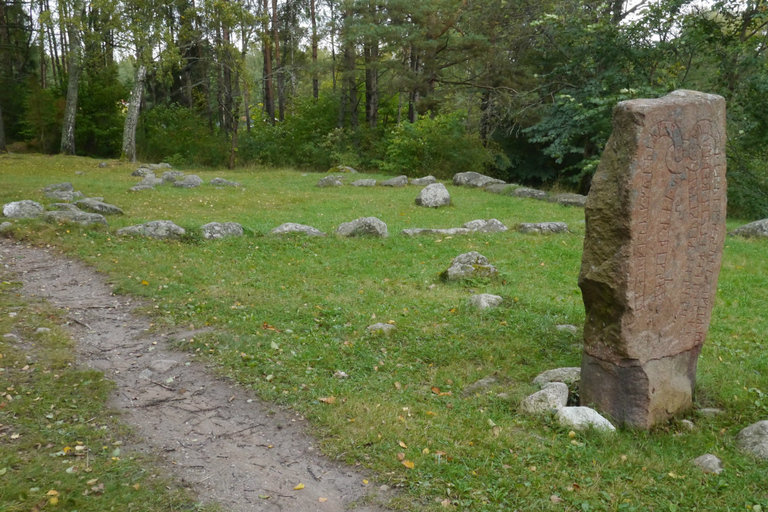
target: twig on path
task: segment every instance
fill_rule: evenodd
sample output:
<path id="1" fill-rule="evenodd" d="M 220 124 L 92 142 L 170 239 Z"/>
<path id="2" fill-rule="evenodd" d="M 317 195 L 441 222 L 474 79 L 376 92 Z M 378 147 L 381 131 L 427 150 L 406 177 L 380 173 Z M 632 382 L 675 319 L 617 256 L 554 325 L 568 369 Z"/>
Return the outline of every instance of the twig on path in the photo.
<path id="1" fill-rule="evenodd" d="M 89 325 L 88 324 L 77 319 L 73 317 L 67 316 L 66 318 L 69 320 L 73 321 L 78 324 L 90 330 L 93 330 L 93 328 Z"/>
<path id="2" fill-rule="evenodd" d="M 180 401 L 186 400 L 186 397 L 169 397 L 167 398 L 152 400 L 144 404 L 140 404 L 138 407 L 150 407 L 162 404 L 167 402 Z"/>
<path id="3" fill-rule="evenodd" d="M 167 390 L 171 391 L 175 391 L 175 389 L 165 385 L 164 384 L 153 381 L 150 380 L 151 383 L 161 387 Z"/>
<path id="4" fill-rule="evenodd" d="M 223 438 L 233 436 L 242 432 L 255 428 L 262 426 L 264 426 L 264 424 L 255 424 L 257 425 L 252 425 L 242 429 L 233 432 L 227 433 L 222 434 L 218 436 L 215 436 L 215 438 Z"/>

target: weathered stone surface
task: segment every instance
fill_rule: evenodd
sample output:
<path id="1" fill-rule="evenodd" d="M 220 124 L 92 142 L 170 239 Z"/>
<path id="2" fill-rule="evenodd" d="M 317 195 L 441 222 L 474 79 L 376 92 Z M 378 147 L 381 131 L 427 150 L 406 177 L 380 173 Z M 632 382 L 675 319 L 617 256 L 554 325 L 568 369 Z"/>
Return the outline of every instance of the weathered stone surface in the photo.
<path id="1" fill-rule="evenodd" d="M 471 230 L 469 231 L 478 232 L 492 233 L 495 232 L 504 232 L 509 229 L 497 219 L 477 219 L 464 223 L 462 227 Z"/>
<path id="2" fill-rule="evenodd" d="M 173 183 L 180 179 L 184 177 L 184 173 L 180 171 L 165 171 L 161 177 L 162 181 L 168 183 Z M 155 165 L 154 163 L 150 165 Z"/>
<path id="3" fill-rule="evenodd" d="M 768 219 L 763 219 L 761 220 L 755 221 L 742 226 L 730 232 L 728 236 L 738 236 L 760 238 L 768 238 Z"/>
<path id="4" fill-rule="evenodd" d="M 73 201 L 77 195 L 74 191 L 60 190 L 54 190 L 52 191 L 45 192 L 46 198 L 52 199 L 60 201 Z"/>
<path id="5" fill-rule="evenodd" d="M 177 238 L 185 234 L 185 230 L 171 221 L 162 220 L 152 221 L 143 224 L 126 227 L 118 230 L 117 235 L 140 236 L 163 239 L 168 238 Z"/>
<path id="6" fill-rule="evenodd" d="M 408 236 L 416 236 L 430 234 L 436 234 L 449 236 L 470 234 L 472 231 L 465 228 L 408 228 L 401 231 L 401 234 Z"/>
<path id="7" fill-rule="evenodd" d="M 66 223 L 66 222 L 79 224 L 84 226 L 91 225 L 107 225 L 107 221 L 103 215 L 96 213 L 89 213 L 81 211 L 71 211 L 62 210 L 58 211 L 53 211 L 45 212 L 43 219 L 49 222 Z"/>
<path id="8" fill-rule="evenodd" d="M 367 327 L 367 330 L 372 333 L 389 334 L 395 330 L 395 325 L 386 323 L 377 323 Z"/>
<path id="9" fill-rule="evenodd" d="M 388 232 L 387 225 L 382 221 L 375 217 L 364 217 L 349 222 L 343 223 L 337 228 L 336 233 L 341 236 L 348 237 L 366 236 L 383 237 L 388 237 Z"/>
<path id="10" fill-rule="evenodd" d="M 411 185 L 418 186 L 424 186 L 436 183 L 437 181 L 435 177 L 431 175 L 423 177 L 410 179 L 409 182 Z"/>
<path id="11" fill-rule="evenodd" d="M 708 407 L 710 408 L 702 408 L 695 411 L 701 416 L 712 418 L 719 416 L 725 413 L 725 411 L 719 408 Z"/>
<path id="12" fill-rule="evenodd" d="M 472 251 L 467 253 L 461 254 L 454 258 L 449 268 L 439 276 L 444 280 L 451 281 L 479 277 L 492 277 L 498 274 L 498 270 L 494 266 L 490 265 L 489 261 L 486 257 L 475 251 Z"/>
<path id="13" fill-rule="evenodd" d="M 531 198 L 541 200 L 545 200 L 547 197 L 547 193 L 543 191 L 535 189 L 524 187 L 519 187 L 514 190 L 513 193 L 514 196 L 524 198 Z"/>
<path id="14" fill-rule="evenodd" d="M 210 184 L 214 186 L 221 187 L 227 186 L 232 187 L 242 187 L 242 184 L 236 182 L 223 179 L 218 177 L 210 180 Z"/>
<path id="15" fill-rule="evenodd" d="M 380 182 L 380 186 L 395 187 L 402 187 L 408 185 L 408 179 L 406 175 L 402 175 Z"/>
<path id="16" fill-rule="evenodd" d="M 325 233 L 311 226 L 295 223 L 284 223 L 270 231 L 270 234 L 275 235 L 280 235 L 294 233 L 298 233 L 305 234 L 309 236 L 326 236 Z"/>
<path id="17" fill-rule="evenodd" d="M 233 222 L 220 223 L 216 222 L 212 222 L 201 226 L 204 238 L 209 239 L 219 239 L 227 237 L 242 237 L 244 232 L 241 224 Z"/>
<path id="18" fill-rule="evenodd" d="M 44 210 L 42 204 L 29 200 L 20 201 L 8 203 L 3 206 L 3 216 L 10 218 L 35 218 L 41 216 Z"/>
<path id="19" fill-rule="evenodd" d="M 135 186 L 142 186 L 153 187 L 167 183 L 163 179 L 159 178 L 154 176 L 149 176 L 145 177 L 142 181 Z"/>
<path id="20" fill-rule="evenodd" d="M 198 187 L 203 184 L 203 180 L 199 176 L 195 175 L 184 175 L 181 179 L 177 179 L 173 184 L 174 187 L 181 188 L 194 188 Z"/>
<path id="21" fill-rule="evenodd" d="M 554 326 L 557 331 L 566 331 L 575 334 L 578 332 L 578 327 L 574 325 L 570 324 L 559 324 Z"/>
<path id="22" fill-rule="evenodd" d="M 525 234 L 554 234 L 568 232 L 568 224 L 561 222 L 543 222 L 541 223 L 522 223 L 518 225 L 518 231 Z"/>
<path id="23" fill-rule="evenodd" d="M 101 162 L 98 164 L 98 168 L 107 168 L 108 166 L 109 165 L 105 162 Z"/>
<path id="24" fill-rule="evenodd" d="M 343 182 L 341 181 L 340 177 L 331 175 L 321 179 L 317 182 L 316 186 L 321 188 L 330 187 L 334 187 L 343 186 Z"/>
<path id="25" fill-rule="evenodd" d="M 161 360 L 156 360 L 149 363 L 148 367 L 151 371 L 160 373 L 164 373 L 178 366 L 179 362 L 175 360 L 167 359 L 159 359 Z"/>
<path id="26" fill-rule="evenodd" d="M 737 445 L 740 449 L 761 459 L 768 459 L 768 421 L 764 420 L 755 423 L 747 427 L 740 431 L 736 438 Z"/>
<path id="27" fill-rule="evenodd" d="M 691 407 L 698 357 L 708 329 L 719 271 L 725 232 L 726 198 L 725 169 L 725 103 L 722 97 L 689 91 L 678 91 L 660 99 L 621 101 L 614 110 L 613 131 L 594 177 L 586 207 L 586 234 L 579 282 L 586 310 L 581 388 L 581 403 L 592 403 L 623 424 L 645 429 Z"/>
<path id="28" fill-rule="evenodd" d="M 705 454 L 699 457 L 698 457 L 692 461 L 692 464 L 701 469 L 704 473 L 719 474 L 724 470 L 722 463 L 720 459 L 714 455 L 710 454 Z"/>
<path id="29" fill-rule="evenodd" d="M 415 200 L 415 204 L 419 206 L 436 208 L 443 206 L 447 206 L 451 204 L 451 197 L 446 187 L 441 183 L 432 183 L 423 188 Z"/>
<path id="30" fill-rule="evenodd" d="M 10 221 L 6 221 L 1 223 L 0 224 L 0 234 L 4 234 L 12 231 L 13 227 L 13 223 L 9 222 Z"/>
<path id="31" fill-rule="evenodd" d="M 561 382 L 570 386 L 579 382 L 581 375 L 581 367 L 561 367 L 543 372 L 533 379 L 533 383 L 543 386 L 551 382 Z"/>
<path id="32" fill-rule="evenodd" d="M 144 177 L 142 178 L 151 177 L 155 178 L 155 174 L 154 171 L 146 167 L 141 167 L 132 172 L 131 176 L 138 177 Z"/>
<path id="33" fill-rule="evenodd" d="M 503 302 L 503 298 L 501 296 L 490 294 L 477 294 L 470 296 L 469 301 L 470 305 L 478 309 L 482 310 L 494 308 L 498 306 Z"/>
<path id="34" fill-rule="evenodd" d="M 351 167 L 342 165 L 337 166 L 333 167 L 327 172 L 332 173 L 344 173 L 357 174 L 358 172 L 357 170 Z"/>
<path id="35" fill-rule="evenodd" d="M 506 184 L 503 180 L 496 179 L 476 172 L 461 172 L 463 173 L 458 173 L 453 176 L 453 184 L 457 186 L 465 186 L 471 188 L 481 188 L 488 185 L 499 184 Z"/>
<path id="36" fill-rule="evenodd" d="M 548 197 L 547 200 L 551 202 L 566 206 L 585 207 L 587 200 L 587 196 L 582 195 L 578 194 L 568 193 L 558 194 Z"/>
<path id="37" fill-rule="evenodd" d="M 74 190 L 72 183 L 68 182 L 63 182 L 61 183 L 51 184 L 44 187 L 43 190 L 45 193 L 57 191 L 69 192 L 73 192 Z"/>
<path id="38" fill-rule="evenodd" d="M 545 385 L 541 390 L 530 395 L 523 400 L 520 404 L 520 412 L 527 414 L 538 415 L 557 410 L 566 406 L 569 394 L 569 390 L 566 384 L 559 382 L 553 382 Z"/>
<path id="39" fill-rule="evenodd" d="M 556 417 L 561 426 L 578 430 L 585 430 L 591 427 L 597 430 L 608 431 L 615 431 L 615 427 L 605 418 L 596 411 L 587 407 L 575 406 L 577 407 L 563 407 L 558 409 Z"/>
<path id="40" fill-rule="evenodd" d="M 134 186 L 129 189 L 130 192 L 135 192 L 143 190 L 155 190 L 154 186 L 148 183 L 146 183 L 142 182 Z"/>
<path id="41" fill-rule="evenodd" d="M 48 204 L 47 209 L 53 211 L 72 211 L 74 212 L 81 211 L 76 205 L 69 203 L 53 203 L 49 205 Z"/>
<path id="42" fill-rule="evenodd" d="M 125 212 L 119 208 L 115 206 L 93 198 L 88 198 L 76 202 L 75 205 L 82 210 L 98 213 L 105 215 L 113 215 L 117 214 L 121 215 Z"/>
<path id="43" fill-rule="evenodd" d="M 360 179 L 351 183 L 352 186 L 361 187 L 373 187 L 377 185 L 377 180 L 373 179 Z"/>

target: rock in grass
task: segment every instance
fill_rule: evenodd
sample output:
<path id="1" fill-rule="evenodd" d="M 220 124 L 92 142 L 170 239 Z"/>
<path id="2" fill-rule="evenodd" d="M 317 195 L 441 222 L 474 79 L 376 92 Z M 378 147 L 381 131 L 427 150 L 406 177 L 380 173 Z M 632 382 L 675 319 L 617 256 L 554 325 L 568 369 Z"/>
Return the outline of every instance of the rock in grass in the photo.
<path id="1" fill-rule="evenodd" d="M 436 183 L 437 181 L 434 176 L 429 175 L 424 177 L 411 179 L 409 181 L 410 185 L 420 186 L 424 186 Z"/>
<path id="2" fill-rule="evenodd" d="M 518 225 L 518 231 L 525 234 L 554 234 L 568 232 L 568 224 L 561 222 L 543 222 L 541 223 L 522 223 Z"/>
<path id="3" fill-rule="evenodd" d="M 357 170 L 351 167 L 342 165 L 338 165 L 338 166 L 333 167 L 326 172 L 332 173 L 333 172 L 344 173 L 357 174 L 358 172 Z"/>
<path id="4" fill-rule="evenodd" d="M 445 236 L 463 235 L 471 233 L 471 230 L 464 228 L 438 228 L 434 229 L 426 228 L 408 228 L 401 231 L 401 234 L 407 236 L 416 236 L 430 234 L 447 235 Z"/>
<path id="5" fill-rule="evenodd" d="M 751 454 L 761 459 L 768 459 L 768 420 L 764 420 L 755 423 L 747 427 L 740 431 L 736 438 L 736 444 L 741 450 Z"/>
<path id="6" fill-rule="evenodd" d="M 465 387 L 462 391 L 463 395 L 467 396 L 489 387 L 497 382 L 496 376 L 490 375 L 484 377 Z"/>
<path id="7" fill-rule="evenodd" d="M 109 165 L 105 162 L 101 162 L 98 164 L 98 168 L 107 168 L 108 166 Z"/>
<path id="8" fill-rule="evenodd" d="M 477 294 L 471 296 L 469 300 L 470 305 L 480 310 L 490 309 L 499 306 L 503 302 L 503 298 L 497 295 L 489 294 Z"/>
<path id="9" fill-rule="evenodd" d="M 402 175 L 383 181 L 379 184 L 382 186 L 391 187 L 402 187 L 408 185 L 408 179 L 406 175 Z"/>
<path id="10" fill-rule="evenodd" d="M 120 208 L 93 198 L 88 198 L 76 202 L 75 205 L 83 210 L 101 214 L 104 215 L 113 215 L 117 214 L 122 215 L 124 212 Z"/>
<path id="11" fill-rule="evenodd" d="M 141 236 L 160 239 L 177 238 L 185 234 L 185 230 L 171 221 L 162 220 L 152 221 L 143 224 L 126 227 L 117 231 L 117 235 L 130 236 Z"/>
<path id="12" fill-rule="evenodd" d="M 187 175 L 182 178 L 176 180 L 173 184 L 174 187 L 181 188 L 194 188 L 198 187 L 203 184 L 203 180 L 199 176 L 195 175 Z"/>
<path id="13" fill-rule="evenodd" d="M 580 406 L 574 407 L 563 407 L 558 409 L 556 417 L 560 425 L 566 428 L 571 428 L 575 430 L 585 430 L 589 428 L 605 431 L 615 431 L 615 427 L 605 418 L 592 408 Z"/>
<path id="14" fill-rule="evenodd" d="M 140 167 L 134 171 L 130 176 L 146 178 L 147 177 L 155 177 L 155 175 L 154 171 L 146 167 Z"/>
<path id="15" fill-rule="evenodd" d="M 693 465 L 694 465 L 700 469 L 705 473 L 709 473 L 718 475 L 725 469 L 722 467 L 722 463 L 720 459 L 714 455 L 710 454 L 705 454 L 699 457 L 698 457 L 692 461 Z"/>
<path id="16" fill-rule="evenodd" d="M 469 278 L 486 277 L 492 277 L 498 274 L 498 270 L 490 264 L 486 257 L 475 251 L 472 251 L 467 253 L 461 254 L 454 258 L 449 268 L 440 275 L 443 280 L 452 281 Z"/>
<path id="17" fill-rule="evenodd" d="M 10 218 L 15 218 L 19 219 L 24 218 L 33 218 L 40 217 L 44 211 L 43 206 L 37 202 L 29 200 L 24 200 L 20 201 L 8 203 L 3 206 L 3 216 Z"/>
<path id="18" fill-rule="evenodd" d="M 325 233 L 311 226 L 295 223 L 284 223 L 270 231 L 270 234 L 277 235 L 296 233 L 304 234 L 310 236 L 326 236 Z"/>
<path id="19" fill-rule="evenodd" d="M 443 206 L 447 206 L 451 204 L 451 197 L 446 187 L 441 183 L 432 183 L 423 188 L 415 200 L 415 204 L 419 206 L 435 208 Z"/>
<path id="20" fill-rule="evenodd" d="M 506 184 L 503 180 L 496 179 L 476 172 L 461 172 L 463 173 L 458 173 L 453 176 L 453 184 L 457 186 L 465 186 L 471 188 L 480 188 L 494 184 Z"/>
<path id="21" fill-rule="evenodd" d="M 184 177 L 184 173 L 180 171 L 167 171 L 162 174 L 161 178 L 163 182 L 169 183 L 173 183 L 180 179 Z"/>
<path id="22" fill-rule="evenodd" d="M 46 198 L 53 199 L 59 201 L 72 201 L 77 198 L 82 197 L 82 193 L 78 192 L 61 190 L 53 190 L 45 193 Z"/>
<path id="23" fill-rule="evenodd" d="M 567 206 L 585 207 L 587 196 L 582 195 L 578 194 L 568 193 L 563 194 L 559 194 L 549 197 L 547 201 Z"/>
<path id="24" fill-rule="evenodd" d="M 764 219 L 762 220 L 758 220 L 742 226 L 730 232 L 728 236 L 736 236 L 760 238 L 768 238 L 768 219 Z"/>
<path id="25" fill-rule="evenodd" d="M 335 187 L 343 186 L 343 182 L 341 180 L 338 176 L 331 175 L 320 179 L 317 183 L 316 186 L 320 188 Z"/>
<path id="26" fill-rule="evenodd" d="M 515 189 L 512 193 L 513 196 L 524 198 L 531 198 L 541 200 L 545 200 L 547 197 L 547 193 L 543 191 L 535 189 L 524 187 L 520 187 Z"/>
<path id="27" fill-rule="evenodd" d="M 538 415 L 557 410 L 566 406 L 569 394 L 569 390 L 566 384 L 559 382 L 554 382 L 548 384 L 539 391 L 530 395 L 523 400 L 520 405 L 520 411 L 527 414 Z"/>
<path id="28" fill-rule="evenodd" d="M 0 223 L 0 234 L 10 233 L 13 229 L 13 223 L 7 221 L 5 222 Z"/>
<path id="29" fill-rule="evenodd" d="M 43 190 L 45 193 L 57 191 L 72 192 L 75 190 L 71 182 L 63 182 L 61 183 L 57 183 L 48 185 L 43 188 Z"/>
<path id="30" fill-rule="evenodd" d="M 42 218 L 48 222 L 65 223 L 76 223 L 84 226 L 95 225 L 100 225 L 107 226 L 107 221 L 103 215 L 96 213 L 91 213 L 80 211 L 65 211 L 53 211 L 45 212 Z"/>
<path id="31" fill-rule="evenodd" d="M 578 327 L 574 325 L 570 324 L 559 324 L 554 326 L 557 331 L 566 331 L 575 334 L 578 332 Z"/>
<path id="32" fill-rule="evenodd" d="M 533 383 L 543 387 L 547 384 L 553 382 L 561 382 L 567 385 L 574 385 L 580 381 L 581 373 L 581 367 L 562 367 L 543 372 L 533 379 Z"/>
<path id="33" fill-rule="evenodd" d="M 69 203 L 54 203 L 49 205 L 48 205 L 47 209 L 53 211 L 66 211 L 77 212 L 81 211 L 76 205 Z"/>
<path id="34" fill-rule="evenodd" d="M 242 184 L 236 182 L 223 179 L 218 177 L 213 179 L 209 182 L 212 186 L 222 187 L 226 186 L 233 187 L 242 187 Z"/>
<path id="35" fill-rule="evenodd" d="M 201 228 L 204 238 L 209 239 L 221 239 L 227 237 L 242 237 L 244 232 L 241 224 L 233 222 L 220 223 L 216 222 L 212 222 L 202 226 Z"/>
<path id="36" fill-rule="evenodd" d="M 488 192 L 501 195 L 511 195 L 516 187 L 515 185 L 504 183 L 489 184 L 483 188 Z"/>
<path id="37" fill-rule="evenodd" d="M 377 185 L 377 180 L 373 179 L 360 179 L 351 183 L 352 186 L 359 187 L 373 187 Z"/>
<path id="38" fill-rule="evenodd" d="M 372 333 L 386 334 L 390 334 L 391 332 L 395 330 L 395 326 L 393 324 L 383 323 L 377 323 L 367 327 L 367 330 Z"/>
<path id="39" fill-rule="evenodd" d="M 129 189 L 129 192 L 135 192 L 143 190 L 155 190 L 154 186 L 149 183 L 141 182 L 134 186 Z"/>
<path id="40" fill-rule="evenodd" d="M 387 225 L 382 221 L 375 217 L 364 217 L 349 222 L 343 223 L 337 228 L 336 233 L 340 236 L 347 237 L 370 236 L 383 238 L 388 236 L 388 232 Z"/>
<path id="41" fill-rule="evenodd" d="M 500 232 L 504 232 L 509 229 L 497 219 L 477 219 L 463 224 L 463 227 L 474 232 L 482 232 L 487 233 Z"/>

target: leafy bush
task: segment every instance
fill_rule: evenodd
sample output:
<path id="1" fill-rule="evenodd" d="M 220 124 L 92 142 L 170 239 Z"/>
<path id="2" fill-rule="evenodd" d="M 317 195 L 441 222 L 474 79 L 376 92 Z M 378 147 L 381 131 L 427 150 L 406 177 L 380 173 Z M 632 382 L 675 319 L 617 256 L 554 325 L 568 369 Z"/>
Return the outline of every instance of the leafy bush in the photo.
<path id="1" fill-rule="evenodd" d="M 61 136 L 61 123 L 63 115 L 64 99 L 58 95 L 56 89 L 42 89 L 37 81 L 33 77 L 28 84 L 27 93 L 24 99 L 24 112 L 21 135 L 27 140 L 29 145 L 44 153 L 54 153 L 59 151 Z"/>
<path id="2" fill-rule="evenodd" d="M 122 137 L 125 119 L 121 109 L 120 100 L 126 98 L 129 94 L 129 90 L 118 80 L 116 64 L 105 68 L 89 69 L 80 83 L 80 89 L 78 99 L 78 109 L 76 121 L 76 147 L 78 154 L 105 157 L 119 157 L 122 145 Z"/>

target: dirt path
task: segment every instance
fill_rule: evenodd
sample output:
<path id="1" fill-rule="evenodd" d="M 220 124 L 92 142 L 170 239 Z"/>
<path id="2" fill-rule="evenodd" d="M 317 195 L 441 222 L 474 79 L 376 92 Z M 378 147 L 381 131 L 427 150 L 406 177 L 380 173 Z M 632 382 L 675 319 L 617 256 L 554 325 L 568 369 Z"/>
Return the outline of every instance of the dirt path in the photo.
<path id="1" fill-rule="evenodd" d="M 118 386 L 110 405 L 123 413 L 123 419 L 135 429 L 143 440 L 138 449 L 161 454 L 172 473 L 195 492 L 203 502 L 219 502 L 225 511 L 339 511 L 349 507 L 362 512 L 383 512 L 378 502 L 388 500 L 387 491 L 375 493 L 363 483 L 364 475 L 321 457 L 314 447 L 314 440 L 305 433 L 303 417 L 261 401 L 249 391 L 216 378 L 199 362 L 167 346 L 168 337 L 148 334 L 149 320 L 133 313 L 139 302 L 128 296 L 115 296 L 101 275 L 79 262 L 64 258 L 54 250 L 33 248 L 5 239 L 0 239 L 0 263 L 16 273 L 23 284 L 23 294 L 45 298 L 55 307 L 64 309 L 77 345 L 80 363 L 100 370 Z M 303 490 L 293 490 L 299 484 L 304 484 Z"/>

